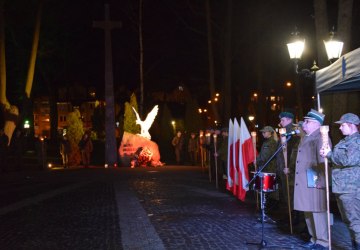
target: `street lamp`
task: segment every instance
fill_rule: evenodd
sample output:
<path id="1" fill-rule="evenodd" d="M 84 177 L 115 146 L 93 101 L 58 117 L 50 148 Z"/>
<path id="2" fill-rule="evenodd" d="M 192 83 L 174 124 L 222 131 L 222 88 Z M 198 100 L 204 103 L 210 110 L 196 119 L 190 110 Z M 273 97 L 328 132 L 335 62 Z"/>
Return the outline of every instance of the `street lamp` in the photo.
<path id="1" fill-rule="evenodd" d="M 295 74 L 305 74 L 305 77 L 311 71 L 307 69 L 299 70 L 298 65 L 299 60 L 301 60 L 301 57 L 305 48 L 305 39 L 301 38 L 297 29 L 295 27 L 295 31 L 291 33 L 292 37 L 291 41 L 287 45 L 288 50 L 290 59 L 294 61 L 295 69 Z M 330 37 L 328 41 L 324 41 L 325 46 L 327 55 L 330 62 L 332 62 L 339 58 L 341 54 L 343 46 L 343 42 L 340 41 L 334 38 L 335 34 L 334 27 L 329 35 Z M 313 67 L 311 68 L 312 72 L 316 71 L 318 68 L 315 61 Z M 309 74 L 312 75 L 312 73 Z"/>
<path id="2" fill-rule="evenodd" d="M 328 58 L 328 59 L 330 62 L 331 63 L 335 61 L 339 58 L 340 58 L 343 46 L 343 42 L 338 40 L 334 38 L 335 36 L 334 26 L 332 30 L 330 33 L 330 37 L 328 41 L 324 41 L 326 51 Z"/>
<path id="3" fill-rule="evenodd" d="M 301 38 L 298 31 L 295 26 L 295 31 L 291 33 L 292 37 L 291 42 L 288 43 L 287 46 L 289 53 L 290 58 L 294 63 L 295 74 L 303 76 L 307 78 L 314 78 L 314 72 L 319 69 L 314 60 L 313 66 L 309 69 L 303 69 L 299 70 L 298 62 L 301 58 L 303 52 L 305 48 L 305 39 Z M 334 27 L 330 33 L 330 38 L 328 41 L 324 41 L 325 46 L 328 58 L 331 63 L 340 57 L 342 52 L 343 42 L 333 38 L 335 34 Z M 319 96 L 317 93 L 318 109 L 320 109 Z M 301 101 L 299 96 L 297 96 L 299 104 L 300 106 Z M 297 91 L 297 95 L 300 95 L 300 91 Z M 298 85 L 298 90 L 300 90 Z"/>

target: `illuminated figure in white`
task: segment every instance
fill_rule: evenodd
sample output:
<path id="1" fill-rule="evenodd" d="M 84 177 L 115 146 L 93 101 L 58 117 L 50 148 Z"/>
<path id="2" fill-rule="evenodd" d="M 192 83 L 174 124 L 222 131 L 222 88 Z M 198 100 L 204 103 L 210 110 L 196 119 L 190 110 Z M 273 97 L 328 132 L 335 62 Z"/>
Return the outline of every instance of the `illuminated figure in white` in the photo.
<path id="1" fill-rule="evenodd" d="M 151 136 L 148 131 L 153 123 L 154 120 L 158 112 L 158 105 L 155 105 L 153 109 L 148 114 L 145 120 L 143 121 L 141 120 L 139 115 L 136 110 L 132 107 L 136 115 L 136 124 L 139 124 L 141 128 L 141 131 L 139 135 L 148 139 L 151 140 Z"/>

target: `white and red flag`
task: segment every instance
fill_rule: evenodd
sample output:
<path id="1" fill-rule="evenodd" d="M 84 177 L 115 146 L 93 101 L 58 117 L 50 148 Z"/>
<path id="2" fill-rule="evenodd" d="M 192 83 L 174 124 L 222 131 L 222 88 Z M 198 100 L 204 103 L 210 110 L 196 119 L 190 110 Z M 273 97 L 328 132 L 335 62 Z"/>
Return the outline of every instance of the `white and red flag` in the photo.
<path id="1" fill-rule="evenodd" d="M 233 127 L 234 127 L 233 123 L 231 119 L 229 119 L 228 141 L 228 146 L 227 165 L 227 181 L 226 186 L 227 190 L 231 191 L 234 181 L 234 173 L 233 166 L 234 168 L 233 159 L 233 151 L 232 147 L 233 141 Z"/>
<path id="2" fill-rule="evenodd" d="M 230 146 L 229 150 L 230 162 L 230 171 L 228 172 L 232 181 L 232 185 L 228 187 L 229 192 L 230 190 L 236 197 L 237 191 L 238 193 L 239 177 L 239 155 L 240 135 L 240 127 L 238 122 L 236 118 L 234 118 L 233 129 L 231 134 L 229 134 L 229 137 L 232 137 Z"/>
<path id="3" fill-rule="evenodd" d="M 255 158 L 255 153 L 253 148 L 252 139 L 243 118 L 241 116 L 240 135 L 240 145 L 238 163 L 239 161 L 239 179 L 238 183 L 239 183 L 237 195 L 236 195 L 241 201 L 245 201 L 246 192 L 250 189 L 247 186 L 249 180 L 248 165 L 253 162 L 254 162 Z"/>

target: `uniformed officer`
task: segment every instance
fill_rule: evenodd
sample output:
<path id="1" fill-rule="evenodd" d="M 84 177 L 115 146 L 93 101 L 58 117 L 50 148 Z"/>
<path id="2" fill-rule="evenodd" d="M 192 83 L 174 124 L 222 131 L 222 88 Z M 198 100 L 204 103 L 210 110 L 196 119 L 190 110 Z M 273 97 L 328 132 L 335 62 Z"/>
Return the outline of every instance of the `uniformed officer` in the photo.
<path id="1" fill-rule="evenodd" d="M 321 156 L 326 157 L 331 160 L 334 164 L 332 172 L 332 191 L 335 193 L 339 209 L 343 220 L 349 228 L 352 240 L 353 248 L 354 249 L 360 250 L 360 135 L 358 130 L 358 126 L 360 123 L 360 118 L 355 114 L 351 113 L 347 113 L 341 116 L 340 120 L 334 123 L 341 124 L 340 129 L 345 138 L 335 145 L 334 149 L 331 151 L 330 147 L 320 149 Z"/>
<path id="2" fill-rule="evenodd" d="M 318 111 L 311 109 L 304 118 L 304 122 L 302 127 L 306 135 L 302 139 L 298 147 L 296 162 L 294 193 L 294 210 L 303 211 L 308 231 L 311 237 L 310 241 L 301 246 L 310 249 L 328 249 L 329 242 L 328 237 L 326 196 L 325 183 L 325 176 L 324 159 L 321 157 L 319 152 L 322 146 L 322 139 L 320 131 L 320 127 L 323 123 L 325 115 L 318 112 Z"/>
<path id="3" fill-rule="evenodd" d="M 300 136 L 293 135 L 287 143 L 287 166 L 285 166 L 285 161 L 284 156 L 282 152 L 278 153 L 276 157 L 277 170 L 276 173 L 278 178 L 277 178 L 279 189 L 280 200 L 285 204 L 287 203 L 287 194 L 286 179 L 286 175 L 288 175 L 290 195 L 292 196 L 293 192 L 293 184 L 295 167 L 295 163 L 298 145 L 300 141 Z M 297 128 L 293 125 L 294 119 L 294 115 L 290 112 L 282 112 L 279 114 L 280 124 L 281 128 L 286 128 L 286 133 L 290 133 L 290 132 L 295 130 Z M 278 146 L 279 148 L 281 143 L 279 139 Z M 292 197 L 290 197 L 290 201 L 292 201 Z"/>

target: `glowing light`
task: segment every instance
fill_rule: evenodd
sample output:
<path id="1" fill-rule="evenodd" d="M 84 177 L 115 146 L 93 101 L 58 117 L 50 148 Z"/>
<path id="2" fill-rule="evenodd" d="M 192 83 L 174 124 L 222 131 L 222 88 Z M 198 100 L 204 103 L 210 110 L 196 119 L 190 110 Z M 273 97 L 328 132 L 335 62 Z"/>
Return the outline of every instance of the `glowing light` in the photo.
<path id="1" fill-rule="evenodd" d="M 253 96 L 256 97 L 259 95 L 256 93 L 254 93 Z"/>
<path id="2" fill-rule="evenodd" d="M 48 167 L 50 170 L 53 166 L 52 163 L 48 163 Z"/>
<path id="3" fill-rule="evenodd" d="M 106 164 L 105 163 L 104 168 L 108 168 L 108 164 Z"/>
<path id="4" fill-rule="evenodd" d="M 292 83 L 291 82 L 287 82 L 286 85 L 287 87 L 291 87 L 292 85 Z"/>
<path id="5" fill-rule="evenodd" d="M 212 101 L 210 100 L 208 100 L 208 102 L 210 105 Z"/>
<path id="6" fill-rule="evenodd" d="M 249 121 L 252 121 L 256 118 L 254 116 L 250 116 L 248 117 Z"/>
<path id="7" fill-rule="evenodd" d="M 220 97 L 218 96 L 221 94 L 217 93 L 215 95 L 216 97 Z"/>
<path id="8" fill-rule="evenodd" d="M 24 125 L 25 130 L 26 129 L 30 128 L 30 124 L 28 120 L 25 120 Z"/>
<path id="9" fill-rule="evenodd" d="M 198 111 L 200 113 L 204 112 L 202 110 L 202 109 L 199 108 Z"/>
<path id="10" fill-rule="evenodd" d="M 217 96 L 216 98 L 215 96 L 214 101 L 217 102 L 218 100 Z"/>

